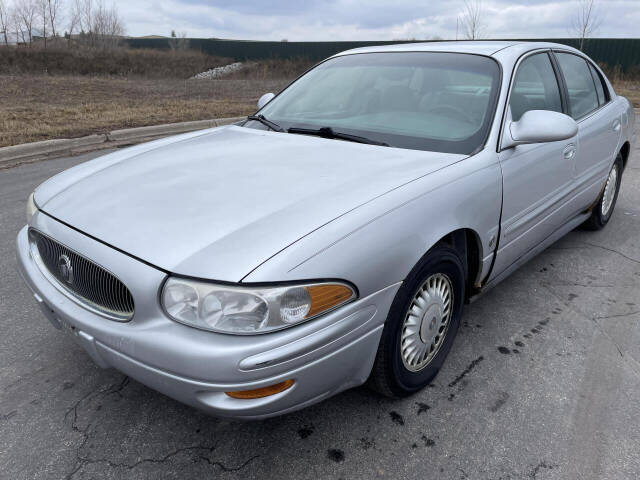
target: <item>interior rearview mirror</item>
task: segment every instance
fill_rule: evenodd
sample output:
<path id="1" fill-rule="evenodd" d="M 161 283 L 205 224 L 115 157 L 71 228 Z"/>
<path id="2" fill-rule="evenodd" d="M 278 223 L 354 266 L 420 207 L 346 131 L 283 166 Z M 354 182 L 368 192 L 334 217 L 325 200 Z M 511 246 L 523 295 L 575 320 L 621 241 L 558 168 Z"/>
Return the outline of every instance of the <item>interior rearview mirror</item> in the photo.
<path id="1" fill-rule="evenodd" d="M 266 105 L 271 99 L 275 97 L 275 94 L 270 92 L 265 94 L 260 97 L 257 103 L 258 109 L 260 109 Z"/>
<path id="2" fill-rule="evenodd" d="M 518 121 L 507 124 L 504 134 L 501 148 L 505 149 L 522 144 L 543 143 L 564 140 L 571 138 L 577 134 L 578 130 L 578 125 L 572 118 L 562 113 L 552 111 L 540 110 L 531 110 L 524 113 Z"/>

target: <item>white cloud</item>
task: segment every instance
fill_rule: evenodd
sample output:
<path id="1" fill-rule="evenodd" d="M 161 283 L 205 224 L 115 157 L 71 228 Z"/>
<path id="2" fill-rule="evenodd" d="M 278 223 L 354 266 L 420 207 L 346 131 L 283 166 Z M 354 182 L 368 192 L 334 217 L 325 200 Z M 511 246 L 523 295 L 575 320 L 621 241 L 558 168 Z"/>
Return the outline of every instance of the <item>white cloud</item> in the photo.
<path id="1" fill-rule="evenodd" d="M 186 32 L 190 37 L 211 37 L 244 39 L 305 41 L 324 40 L 367 40 L 456 38 L 456 19 L 463 11 L 463 0 L 396 0 L 392 2 L 380 0 L 274 0 L 267 2 L 260 0 L 117 0 L 116 4 L 125 20 L 128 33 L 135 36 L 156 34 L 167 35 L 173 29 Z M 542 38 L 570 36 L 571 23 L 576 10 L 576 0 L 510 2 L 503 0 L 484 0 L 484 30 L 488 38 Z M 637 26 L 640 22 L 639 0 L 599 0 L 604 22 L 596 35 L 602 37 L 633 37 L 638 35 Z"/>

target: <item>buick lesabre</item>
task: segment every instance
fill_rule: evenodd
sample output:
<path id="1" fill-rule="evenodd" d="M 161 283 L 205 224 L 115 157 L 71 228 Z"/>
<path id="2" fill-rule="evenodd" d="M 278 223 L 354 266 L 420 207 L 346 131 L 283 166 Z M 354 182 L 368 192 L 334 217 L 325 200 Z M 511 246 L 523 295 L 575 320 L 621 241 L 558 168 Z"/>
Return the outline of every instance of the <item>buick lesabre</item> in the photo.
<path id="1" fill-rule="evenodd" d="M 476 298 L 557 239 L 579 226 L 600 230 L 610 221 L 631 148 L 634 115 L 629 101 L 617 95 L 599 67 L 581 52 L 560 44 L 516 42 L 443 42 L 362 48 L 340 53 L 315 66 L 277 95 L 263 95 L 257 112 L 238 124 L 180 135 L 120 150 L 69 169 L 41 184 L 27 200 L 28 224 L 18 233 L 17 252 L 21 273 L 50 323 L 70 334 L 99 366 L 114 368 L 167 395 L 215 415 L 239 418 L 264 418 L 298 409 L 365 382 L 386 396 L 401 397 L 418 391 L 434 379 L 452 347 L 465 303 Z"/>

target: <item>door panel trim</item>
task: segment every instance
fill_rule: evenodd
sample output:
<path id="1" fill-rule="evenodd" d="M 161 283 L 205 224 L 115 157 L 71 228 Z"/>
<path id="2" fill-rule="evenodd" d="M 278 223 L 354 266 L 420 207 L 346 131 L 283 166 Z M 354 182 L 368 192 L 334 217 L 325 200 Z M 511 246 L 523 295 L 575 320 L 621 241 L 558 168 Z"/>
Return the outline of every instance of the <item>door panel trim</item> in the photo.
<path id="1" fill-rule="evenodd" d="M 518 236 L 499 248 L 496 253 L 496 259 L 495 264 L 490 277 L 487 279 L 489 284 L 497 277 L 501 277 L 505 271 L 510 270 L 514 264 L 519 264 L 522 258 L 528 255 L 531 250 L 535 250 L 539 244 L 543 243 L 548 236 L 559 230 L 563 230 L 567 224 L 572 224 L 576 217 L 584 217 L 582 222 L 590 215 L 590 211 L 585 213 L 585 207 L 574 207 L 567 214 L 568 220 L 559 225 L 555 228 L 547 235 L 540 235 L 540 241 L 533 243 L 531 247 L 525 250 L 523 254 L 516 256 L 510 263 L 500 262 L 512 252 L 518 248 L 517 242 L 535 229 L 543 226 L 544 222 L 553 217 L 558 211 L 564 207 L 568 207 L 573 204 L 578 205 L 590 205 L 587 201 L 598 195 L 603 181 L 599 180 L 590 184 L 578 192 L 573 191 L 571 197 L 560 205 L 552 212 L 548 213 L 542 220 L 523 232 Z M 594 193 L 582 199 L 591 189 Z"/>
<path id="2" fill-rule="evenodd" d="M 504 237 L 507 238 L 512 236 L 536 219 L 544 216 L 543 222 L 546 217 L 545 213 L 550 210 L 554 209 L 555 206 L 573 193 L 572 185 L 574 181 L 569 181 L 556 190 L 552 192 L 522 212 L 514 218 L 513 217 L 504 223 L 505 232 Z"/>

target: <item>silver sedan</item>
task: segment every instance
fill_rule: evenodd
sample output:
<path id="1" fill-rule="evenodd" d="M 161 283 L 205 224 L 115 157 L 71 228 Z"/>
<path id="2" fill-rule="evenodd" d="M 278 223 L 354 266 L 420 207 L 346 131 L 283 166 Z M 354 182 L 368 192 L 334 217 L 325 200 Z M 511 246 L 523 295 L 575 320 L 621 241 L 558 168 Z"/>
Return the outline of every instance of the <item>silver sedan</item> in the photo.
<path id="1" fill-rule="evenodd" d="M 510 42 L 445 42 L 364 48 L 340 53 L 315 66 L 276 96 L 268 93 L 260 99 L 258 112 L 239 124 L 176 136 L 118 151 L 67 170 L 39 186 L 28 200 L 28 223 L 17 236 L 17 251 L 21 273 L 50 322 L 74 337 L 98 365 L 114 368 L 167 395 L 215 415 L 238 418 L 264 418 L 298 409 L 365 382 L 384 395 L 401 398 L 422 388 L 435 378 L 453 344 L 465 303 L 476 298 L 576 226 L 602 229 L 611 217 L 630 150 L 634 118 L 631 103 L 616 94 L 600 68 L 580 52 L 559 44 Z"/>

